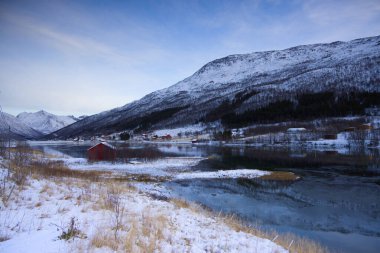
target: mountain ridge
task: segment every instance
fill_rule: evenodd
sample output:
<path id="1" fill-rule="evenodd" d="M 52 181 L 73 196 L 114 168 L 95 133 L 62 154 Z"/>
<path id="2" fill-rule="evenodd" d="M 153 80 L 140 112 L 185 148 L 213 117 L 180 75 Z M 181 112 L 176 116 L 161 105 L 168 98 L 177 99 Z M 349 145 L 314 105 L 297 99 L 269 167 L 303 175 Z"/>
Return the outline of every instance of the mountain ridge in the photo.
<path id="1" fill-rule="evenodd" d="M 16 116 L 20 121 L 34 129 L 44 134 L 48 134 L 52 132 L 56 131 L 79 120 L 73 116 L 63 116 L 57 115 L 41 110 L 33 113 L 25 112 L 20 113 Z"/>
<path id="2" fill-rule="evenodd" d="M 17 140 L 32 139 L 36 139 L 42 137 L 43 135 L 42 133 L 34 129 L 20 121 L 18 118 L 10 114 L 3 112 L 1 112 L 0 127 L 0 137 L 4 140 L 9 138 Z"/>
<path id="3" fill-rule="evenodd" d="M 347 42 L 334 42 L 326 44 L 320 44 L 302 45 L 282 50 L 278 50 L 232 55 L 217 59 L 206 64 L 192 75 L 171 86 L 148 94 L 139 100 L 134 101 L 123 106 L 91 116 L 51 134 L 46 138 L 66 138 L 81 135 L 103 134 L 131 129 L 147 129 L 182 125 L 203 121 L 205 117 L 227 100 L 232 103 L 238 96 L 245 98 L 233 109 L 233 113 L 243 113 L 248 110 L 259 108 L 284 98 L 294 100 L 297 94 L 333 91 L 337 93 L 358 92 L 380 92 L 380 75 L 379 71 L 380 55 L 380 36 L 357 39 Z"/>

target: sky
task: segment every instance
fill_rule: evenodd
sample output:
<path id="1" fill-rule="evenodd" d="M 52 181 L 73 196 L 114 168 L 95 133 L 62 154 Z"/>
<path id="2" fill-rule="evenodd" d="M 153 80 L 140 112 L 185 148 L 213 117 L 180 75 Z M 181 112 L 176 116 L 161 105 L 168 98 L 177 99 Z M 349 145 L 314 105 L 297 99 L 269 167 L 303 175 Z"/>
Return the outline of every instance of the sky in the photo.
<path id="1" fill-rule="evenodd" d="M 138 99 L 156 90 L 168 87 L 191 75 L 208 62 L 229 55 L 279 49 L 305 44 L 352 40 L 357 38 L 380 35 L 380 0 L 283 0 L 183 0 L 138 0 L 134 1 L 90 0 L 86 1 L 26 0 L 0 0 L 0 104 L 4 111 L 16 115 L 21 112 L 33 112 L 42 110 L 61 115 L 90 115 L 121 106 Z"/>

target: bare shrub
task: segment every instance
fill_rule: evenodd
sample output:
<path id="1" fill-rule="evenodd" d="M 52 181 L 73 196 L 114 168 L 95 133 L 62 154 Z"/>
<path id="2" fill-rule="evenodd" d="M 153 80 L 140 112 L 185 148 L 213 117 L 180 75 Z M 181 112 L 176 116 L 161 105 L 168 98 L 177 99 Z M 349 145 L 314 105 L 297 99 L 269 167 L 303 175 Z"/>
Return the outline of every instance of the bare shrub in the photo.
<path id="1" fill-rule="evenodd" d="M 112 210 L 112 218 L 114 235 L 114 239 L 117 240 L 118 238 L 118 234 L 119 230 L 123 228 L 123 219 L 125 211 L 125 208 L 122 202 L 122 200 L 119 192 L 115 193 L 109 193 L 108 196 L 107 200 L 109 208 Z"/>
<path id="2" fill-rule="evenodd" d="M 4 140 L 0 138 L 0 155 L 1 157 L 5 157 L 6 156 L 6 152 L 7 142 Z"/>
<path id="3" fill-rule="evenodd" d="M 16 166 L 25 166 L 29 164 L 32 159 L 33 155 L 33 151 L 29 145 L 25 142 L 18 142 L 13 150 L 13 152 L 12 163 Z"/>
<path id="4" fill-rule="evenodd" d="M 60 236 L 58 236 L 58 239 L 67 241 L 71 239 L 74 240 L 75 238 L 84 239 L 86 238 L 86 235 L 81 232 L 78 227 L 78 222 L 76 218 L 74 217 L 73 216 L 65 229 L 65 227 L 57 226 L 59 230 L 63 231 L 62 232 Z"/>
<path id="5" fill-rule="evenodd" d="M 11 179 L 16 185 L 21 186 L 25 185 L 25 181 L 26 183 L 28 173 L 27 172 L 24 168 L 20 167 L 14 167 L 12 170 Z"/>

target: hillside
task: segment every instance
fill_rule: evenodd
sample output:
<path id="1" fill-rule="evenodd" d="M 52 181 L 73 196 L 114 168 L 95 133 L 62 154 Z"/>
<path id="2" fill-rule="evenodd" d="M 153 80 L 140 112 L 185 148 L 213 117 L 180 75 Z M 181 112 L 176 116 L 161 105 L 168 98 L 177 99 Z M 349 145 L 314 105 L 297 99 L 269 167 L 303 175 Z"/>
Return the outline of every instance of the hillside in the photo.
<path id="1" fill-rule="evenodd" d="M 363 113 L 364 108 L 379 105 L 380 81 L 380 35 L 346 42 L 335 42 L 328 44 L 305 45 L 277 51 L 256 52 L 249 54 L 233 55 L 212 61 L 201 68 L 191 76 L 167 88 L 150 93 L 141 99 L 115 109 L 90 116 L 67 127 L 60 129 L 45 138 L 67 138 L 81 135 L 86 136 L 116 132 L 128 129 L 142 130 L 191 124 L 198 122 L 210 122 L 218 120 L 227 125 L 240 125 L 249 124 L 257 121 L 259 116 L 260 121 L 269 121 L 273 116 L 276 118 L 289 112 L 288 120 L 296 117 L 343 116 Z M 322 107 L 320 101 L 328 101 L 327 106 Z M 312 108 L 307 107 L 309 99 L 313 103 Z M 344 105 L 332 111 L 336 104 Z M 352 103 L 360 105 L 352 108 Z M 312 115 L 308 115 L 308 110 L 312 111 Z M 284 105 L 286 110 L 282 111 Z"/>

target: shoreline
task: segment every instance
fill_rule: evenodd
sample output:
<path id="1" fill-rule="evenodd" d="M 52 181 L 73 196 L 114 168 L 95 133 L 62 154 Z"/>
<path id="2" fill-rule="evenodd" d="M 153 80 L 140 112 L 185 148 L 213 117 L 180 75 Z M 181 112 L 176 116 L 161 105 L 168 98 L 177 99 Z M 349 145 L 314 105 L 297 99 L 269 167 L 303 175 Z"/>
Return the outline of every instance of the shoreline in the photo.
<path id="1" fill-rule="evenodd" d="M 236 217 L 214 213 L 196 204 L 174 198 L 160 199 L 133 186 L 133 181 L 107 177 L 108 172 L 72 170 L 65 166 L 60 167 L 52 160 L 48 160 L 47 165 L 41 162 L 40 166 L 48 166 L 50 162 L 55 165 L 48 170 L 40 167 L 19 167 L 21 172 L 26 168 L 27 175 L 24 182 L 20 186 L 11 180 L 6 182 L 8 186 L 5 191 L 13 189 L 7 202 L 3 204 L 1 209 L 2 239 L 0 243 L 0 249 L 7 252 L 33 252 L 21 241 L 28 241 L 30 245 L 46 245 L 46 252 L 68 251 L 81 252 L 122 252 L 126 250 L 132 252 L 166 252 L 170 251 L 183 252 L 288 252 L 288 248 L 299 252 L 307 248 L 323 249 L 319 245 L 311 241 L 288 235 L 268 234 L 255 228 L 250 227 L 240 221 Z M 74 220 L 78 232 L 77 236 L 66 241 L 57 239 L 70 229 L 70 223 Z M 4 172 L 7 161 L 2 160 L 3 168 Z M 134 244 L 136 240 L 142 242 Z M 14 169 L 13 174 L 18 171 Z M 3 219 L 9 217 L 13 219 Z"/>
<path id="2" fill-rule="evenodd" d="M 13 195 L 0 211 L 2 218 L 11 217 L 11 219 L 1 220 L 3 240 L 0 244 L 1 251 L 8 252 L 37 252 L 33 247 L 37 245 L 45 245 L 45 252 L 73 251 L 78 252 L 122 252 L 127 248 L 132 252 L 146 251 L 153 252 L 168 252 L 172 251 L 183 252 L 277 252 L 289 252 L 267 239 L 260 238 L 251 233 L 234 230 L 223 222 L 223 218 L 203 212 L 195 205 L 179 200 L 158 200 L 135 189 L 127 183 L 108 181 L 91 182 L 85 179 L 71 178 L 59 178 L 51 179 L 34 177 L 28 178 L 21 190 L 14 191 Z M 78 237 L 74 237 L 67 240 L 58 240 L 62 235 L 70 229 L 69 224 L 72 217 L 79 232 Z M 141 244 L 134 242 L 139 240 Z"/>

